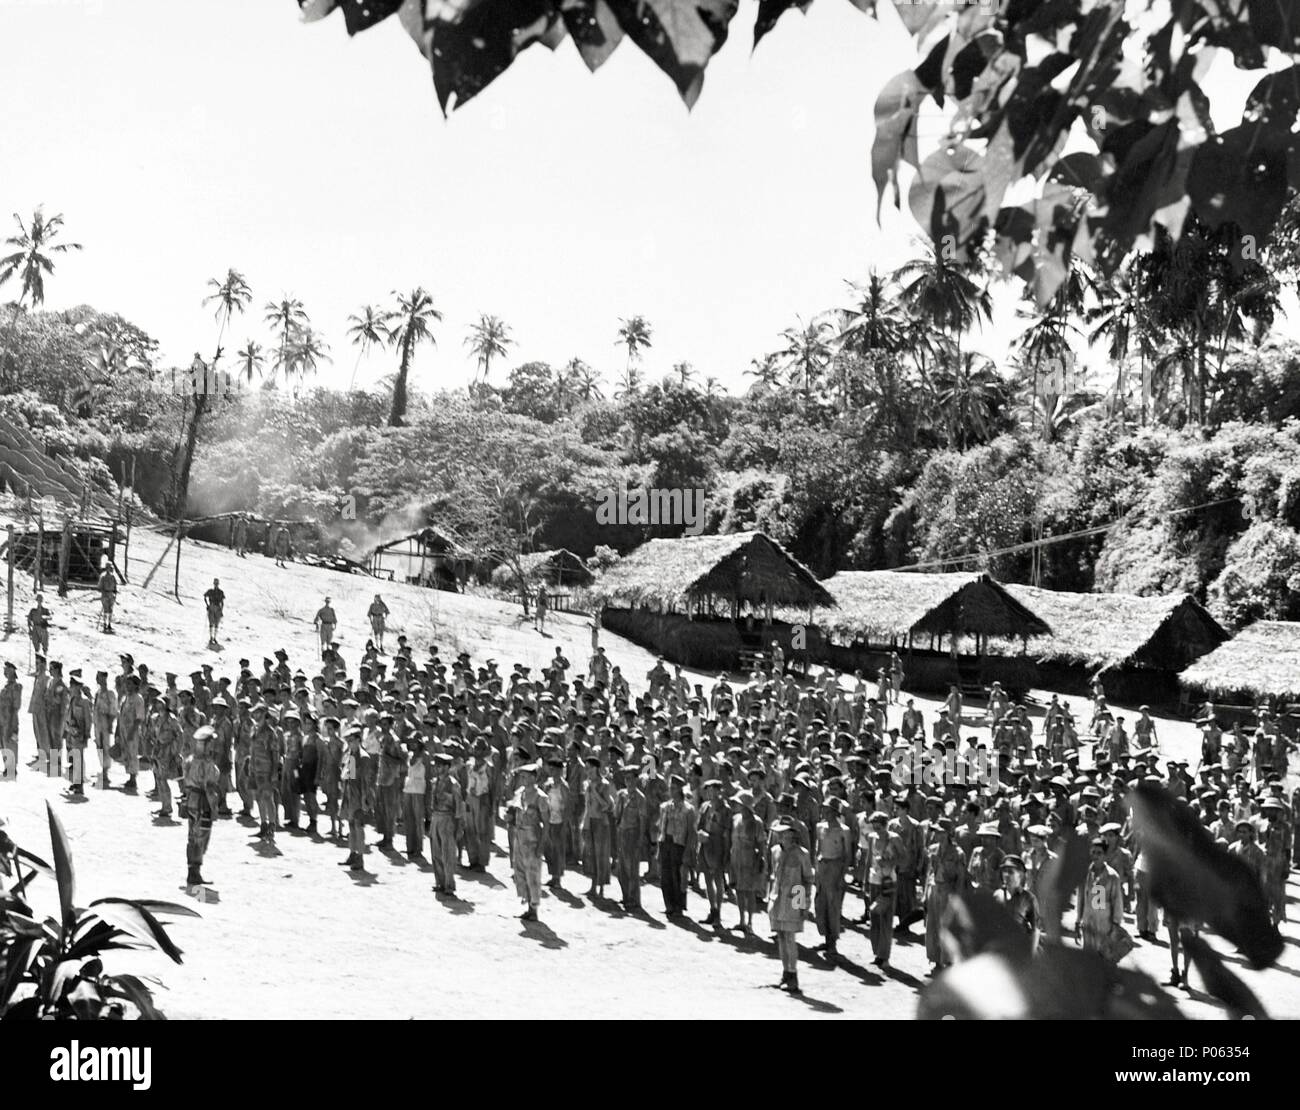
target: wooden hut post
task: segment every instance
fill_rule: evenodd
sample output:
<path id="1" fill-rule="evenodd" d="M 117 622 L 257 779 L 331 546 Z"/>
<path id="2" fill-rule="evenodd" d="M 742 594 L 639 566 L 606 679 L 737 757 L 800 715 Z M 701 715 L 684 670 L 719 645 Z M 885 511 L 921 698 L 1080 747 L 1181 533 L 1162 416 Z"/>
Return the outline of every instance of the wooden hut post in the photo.
<path id="1" fill-rule="evenodd" d="M 58 571 L 58 592 L 60 597 L 66 596 L 67 588 L 69 563 L 71 551 L 72 529 L 72 522 L 71 517 L 66 517 L 63 526 L 60 539 Z"/>
<path id="2" fill-rule="evenodd" d="M 43 541 L 44 537 L 43 514 L 38 513 L 37 522 L 35 557 L 33 568 L 33 591 L 40 592 L 43 588 Z"/>
<path id="3" fill-rule="evenodd" d="M 15 627 L 13 617 L 14 599 L 15 546 L 16 542 L 14 525 L 10 524 L 7 530 L 7 611 L 5 627 L 6 633 L 12 633 Z"/>
<path id="4" fill-rule="evenodd" d="M 420 549 L 420 568 L 419 572 L 418 585 L 423 586 L 425 585 L 427 549 L 427 545 L 422 534 L 419 539 Z"/>
<path id="5" fill-rule="evenodd" d="M 175 568 L 174 589 L 174 595 L 179 602 L 179 574 L 181 550 L 184 526 L 182 522 L 178 522 L 175 536 L 176 550 Z"/>
<path id="6" fill-rule="evenodd" d="M 127 502 L 126 509 L 126 529 L 123 550 L 123 564 L 122 569 L 124 582 L 128 580 L 129 568 L 129 544 L 131 532 L 132 516 L 132 505 Z"/>

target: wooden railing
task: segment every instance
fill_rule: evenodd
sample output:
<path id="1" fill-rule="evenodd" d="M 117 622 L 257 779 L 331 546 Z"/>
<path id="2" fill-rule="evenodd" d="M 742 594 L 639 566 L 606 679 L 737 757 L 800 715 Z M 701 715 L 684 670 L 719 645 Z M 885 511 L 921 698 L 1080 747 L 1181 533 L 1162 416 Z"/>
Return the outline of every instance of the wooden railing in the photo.
<path id="1" fill-rule="evenodd" d="M 551 593 L 546 594 L 548 610 L 552 611 L 569 612 L 571 607 L 571 595 L 567 593 Z M 522 606 L 526 606 L 530 613 L 534 611 L 536 600 L 536 593 L 525 594 L 515 594 L 515 598 Z"/>

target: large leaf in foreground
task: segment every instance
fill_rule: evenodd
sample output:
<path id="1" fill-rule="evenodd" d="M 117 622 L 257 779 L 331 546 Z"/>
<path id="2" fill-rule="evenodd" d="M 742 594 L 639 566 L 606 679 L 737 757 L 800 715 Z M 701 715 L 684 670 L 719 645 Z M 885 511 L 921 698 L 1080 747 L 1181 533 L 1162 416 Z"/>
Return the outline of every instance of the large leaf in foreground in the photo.
<path id="1" fill-rule="evenodd" d="M 1126 1019 L 1175 1020 L 1184 1018 L 1174 1002 L 1152 979 L 1144 974 L 1114 967 L 1096 953 L 1052 945 L 1031 960 L 1017 960 L 998 953 L 986 953 L 954 965 L 923 990 L 919 999 L 917 1017 L 925 1019 Z"/>
<path id="2" fill-rule="evenodd" d="M 47 809 L 57 883 L 63 924 L 65 928 L 71 928 L 75 918 L 74 904 L 75 898 L 75 876 L 70 847 L 66 833 L 61 821 L 47 801 Z"/>
<path id="3" fill-rule="evenodd" d="M 1206 924 L 1240 949 L 1254 968 L 1268 967 L 1281 955 L 1285 941 L 1272 923 L 1259 877 L 1244 861 L 1214 840 L 1189 807 L 1180 804 L 1158 784 L 1139 784 L 1130 795 L 1135 831 L 1148 858 L 1150 891 L 1155 901 L 1181 921 Z"/>
<path id="4" fill-rule="evenodd" d="M 86 910 L 86 916 L 97 916 L 131 936 L 157 947 L 176 963 L 181 963 L 181 951 L 171 940 L 163 927 L 153 915 L 137 903 L 123 899 L 102 899 Z"/>

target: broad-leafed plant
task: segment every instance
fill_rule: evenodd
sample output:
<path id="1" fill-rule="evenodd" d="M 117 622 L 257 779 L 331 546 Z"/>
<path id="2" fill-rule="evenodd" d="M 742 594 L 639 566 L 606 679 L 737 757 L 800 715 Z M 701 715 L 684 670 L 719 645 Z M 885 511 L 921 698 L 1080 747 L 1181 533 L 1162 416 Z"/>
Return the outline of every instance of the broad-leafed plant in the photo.
<path id="1" fill-rule="evenodd" d="M 178 964 L 182 954 L 159 919 L 165 916 L 200 916 L 190 908 L 165 901 L 101 898 L 82 908 L 76 904 L 75 873 L 67 835 L 59 818 L 47 804 L 54 866 L 16 845 L 0 827 L 0 959 L 0 1019 L 163 1019 L 149 986 L 138 975 L 106 973 L 104 955 L 116 949 L 159 949 Z M 59 915 L 39 918 L 26 900 L 28 888 L 39 874 L 56 880 L 59 903 Z"/>

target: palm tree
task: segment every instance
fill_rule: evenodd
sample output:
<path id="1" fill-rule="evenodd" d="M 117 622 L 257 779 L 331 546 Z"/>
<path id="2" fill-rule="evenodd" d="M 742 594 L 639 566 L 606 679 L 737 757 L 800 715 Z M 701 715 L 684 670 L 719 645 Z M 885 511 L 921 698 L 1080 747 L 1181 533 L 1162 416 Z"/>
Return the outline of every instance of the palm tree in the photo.
<path id="1" fill-rule="evenodd" d="M 210 364 L 204 368 L 205 378 L 204 387 L 197 391 L 194 398 L 194 409 L 188 425 L 175 487 L 174 508 L 177 516 L 182 515 L 186 507 L 191 470 L 199 429 L 210 399 L 207 385 L 215 380 L 215 373 L 223 353 L 222 343 L 225 331 L 234 313 L 242 314 L 252 299 L 251 289 L 243 275 L 231 267 L 224 278 L 212 278 L 207 282 L 211 293 L 203 299 L 204 306 L 216 304 L 214 316 L 219 326 L 214 356 Z"/>
<path id="2" fill-rule="evenodd" d="M 579 402 L 586 403 L 595 400 L 603 399 L 603 394 L 600 388 L 600 376 L 587 364 L 582 360 L 575 357 L 568 362 L 564 368 L 569 377 Z"/>
<path id="3" fill-rule="evenodd" d="M 824 315 L 812 318 L 806 325 L 800 319 L 796 326 L 785 329 L 781 334 L 787 345 L 776 354 L 790 374 L 792 383 L 798 383 L 801 379 L 805 402 L 809 399 L 814 381 L 822 374 L 832 355 L 831 345 L 833 332 L 830 320 Z"/>
<path id="4" fill-rule="evenodd" d="M 839 348 L 859 357 L 871 370 L 887 419 L 896 420 L 898 411 L 898 373 L 901 353 L 907 349 L 908 322 L 897 299 L 897 291 L 890 281 L 873 271 L 865 286 L 850 283 L 857 302 L 841 311 L 837 341 Z"/>
<path id="5" fill-rule="evenodd" d="M 288 355 L 288 375 L 300 382 L 309 375 L 317 373 L 320 360 L 329 361 L 328 354 L 329 348 L 321 335 L 308 326 L 300 329 L 295 333 Z"/>
<path id="6" fill-rule="evenodd" d="M 639 391 L 641 383 L 640 371 L 630 363 L 626 367 L 624 378 L 614 392 L 613 397 L 619 400 L 634 396 Z"/>
<path id="7" fill-rule="evenodd" d="M 487 383 L 491 361 L 496 357 L 506 355 L 508 346 L 513 344 L 514 340 L 510 338 L 508 326 L 495 315 L 481 314 L 478 321 L 472 327 L 464 343 L 475 356 L 483 382 Z"/>
<path id="8" fill-rule="evenodd" d="M 672 369 L 673 374 L 677 375 L 680 387 L 684 390 L 689 389 L 696 378 L 696 374 L 691 364 L 687 361 L 682 361 L 675 364 Z"/>
<path id="9" fill-rule="evenodd" d="M 946 344 L 932 344 L 927 340 L 925 346 L 934 351 L 939 360 L 950 363 L 949 377 L 956 376 L 961 356 L 961 336 L 983 321 L 991 321 L 992 305 L 988 290 L 977 280 L 982 274 L 976 263 L 948 257 L 946 250 L 937 250 L 932 242 L 923 243 L 923 256 L 904 263 L 893 274 L 891 279 L 900 286 L 899 298 L 903 308 L 917 319 L 919 325 L 947 340 Z"/>
<path id="10" fill-rule="evenodd" d="M 365 305 L 359 312 L 349 316 L 347 334 L 353 345 L 358 347 L 359 352 L 349 386 L 349 392 L 353 390 L 356 374 L 361 360 L 374 346 L 383 346 L 386 342 L 385 330 L 389 314 L 373 305 Z"/>
<path id="11" fill-rule="evenodd" d="M 949 445 L 964 451 L 971 439 L 984 440 L 989 439 L 998 413 L 1005 403 L 1007 391 L 1006 384 L 998 374 L 991 360 L 976 352 L 962 352 L 960 356 L 936 378 L 938 405 L 948 424 Z"/>
<path id="12" fill-rule="evenodd" d="M 431 296 L 421 287 L 417 287 L 408 295 L 393 292 L 398 300 L 398 308 L 389 315 L 387 334 L 389 343 L 397 347 L 400 353 L 399 367 L 394 384 L 392 402 L 388 423 L 393 428 L 403 424 L 408 402 L 407 392 L 410 366 L 416 346 L 425 341 L 437 346 L 432 331 L 432 322 L 442 320 L 442 313 L 435 308 Z"/>
<path id="13" fill-rule="evenodd" d="M 0 349 L 0 368 L 4 367 L 8 357 L 10 343 L 25 301 L 29 299 L 35 308 L 44 304 L 45 296 L 44 278 L 54 272 L 53 255 L 82 250 L 80 243 L 58 241 L 64 221 L 62 213 L 46 218 L 42 207 L 37 206 L 28 224 L 15 212 L 13 218 L 18 227 L 18 234 L 7 237 L 4 244 L 17 250 L 0 259 L 0 286 L 18 274 L 20 281 L 20 295 L 14 307 L 4 344 Z M 8 374 L 0 374 L 0 381 L 8 381 Z"/>
<path id="14" fill-rule="evenodd" d="M 627 348 L 627 361 L 625 375 L 625 392 L 634 392 L 639 386 L 639 375 L 633 375 L 633 363 L 640 360 L 642 350 L 651 347 L 652 328 L 643 316 L 637 315 L 628 318 L 620 318 L 620 326 L 616 343 Z"/>
<path id="15" fill-rule="evenodd" d="M 1214 377 L 1219 378 L 1231 346 L 1258 336 L 1260 329 L 1271 322 L 1279 305 L 1279 282 L 1255 260 L 1242 262 L 1236 254 L 1237 232 L 1231 224 L 1213 230 L 1191 214 L 1176 242 L 1163 229 L 1157 234 L 1155 250 L 1138 258 L 1138 264 L 1144 268 L 1143 280 L 1151 294 L 1146 304 L 1155 322 L 1173 342 L 1189 347 L 1192 359 L 1185 376 L 1188 418 L 1204 424 L 1212 385 L 1210 361 L 1214 359 Z M 1255 324 L 1253 329 L 1246 326 L 1247 317 Z"/>
<path id="16" fill-rule="evenodd" d="M 706 398 L 712 398 L 722 393 L 720 381 L 714 376 L 710 375 L 705 377 L 704 390 Z"/>
<path id="17" fill-rule="evenodd" d="M 248 340 L 244 349 L 236 352 L 236 356 L 238 360 L 238 375 L 251 384 L 255 375 L 260 375 L 264 365 L 264 352 L 260 345 L 251 339 Z"/>
<path id="18" fill-rule="evenodd" d="M 217 353 L 214 357 L 214 366 L 221 353 L 221 344 L 225 330 L 234 314 L 238 313 L 242 314 L 251 301 L 252 294 L 251 290 L 243 274 L 231 267 L 223 279 L 209 278 L 208 285 L 212 291 L 203 301 L 204 306 L 216 304 L 215 318 L 219 325 L 217 344 Z"/>
<path id="19" fill-rule="evenodd" d="M 310 326 L 309 318 L 301 301 L 284 294 L 279 302 L 266 302 L 264 321 L 278 333 L 279 341 L 272 368 L 273 375 L 282 374 L 286 379 L 291 376 L 290 351 L 295 341 L 297 332 Z"/>
<path id="20" fill-rule="evenodd" d="M 1085 321 L 1091 326 L 1088 337 L 1090 343 L 1105 342 L 1107 355 L 1117 370 L 1112 412 L 1118 407 L 1124 394 L 1125 373 L 1130 351 L 1137 349 L 1141 398 L 1141 423 L 1146 424 L 1149 403 L 1147 363 L 1158 354 L 1157 333 L 1146 305 L 1147 293 L 1141 267 L 1129 265 L 1122 268 L 1105 280 L 1092 279 L 1092 290 L 1097 302 L 1085 312 Z"/>
<path id="21" fill-rule="evenodd" d="M 767 391 L 774 390 L 781 382 L 783 371 L 779 355 L 775 353 L 770 353 L 752 360 L 750 368 L 744 371 L 745 375 L 752 376 L 756 379 L 754 388 L 761 391 Z"/>
<path id="22" fill-rule="evenodd" d="M 1019 356 L 1018 363 L 1027 369 L 1031 382 L 1031 432 L 1035 426 L 1040 409 L 1037 400 L 1041 386 L 1047 396 L 1064 397 L 1073 391 L 1070 369 L 1075 358 L 1069 336 L 1081 334 L 1081 330 L 1075 321 L 1082 312 L 1085 296 L 1091 283 L 1089 276 L 1079 264 L 1072 264 L 1044 310 L 1039 310 L 1032 285 L 1025 288 L 1025 304 L 1017 306 L 1017 316 L 1032 321 L 1011 344 Z M 1046 434 L 1050 437 L 1051 427 L 1045 427 Z M 1043 412 L 1053 411 L 1049 405 Z"/>

